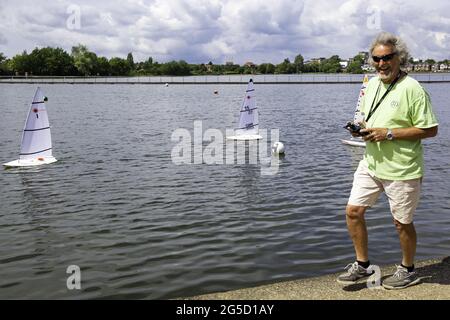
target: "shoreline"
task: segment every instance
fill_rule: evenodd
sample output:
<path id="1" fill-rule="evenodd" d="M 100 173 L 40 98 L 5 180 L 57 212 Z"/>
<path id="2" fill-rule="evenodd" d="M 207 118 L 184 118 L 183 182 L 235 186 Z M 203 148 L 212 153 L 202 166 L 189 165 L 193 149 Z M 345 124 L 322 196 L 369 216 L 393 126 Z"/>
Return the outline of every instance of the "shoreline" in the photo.
<path id="1" fill-rule="evenodd" d="M 81 85 L 85 84 L 94 85 L 94 84 L 101 85 L 162 85 L 166 84 L 173 85 L 238 85 L 245 84 L 248 82 L 141 82 L 137 81 L 113 82 L 103 81 L 105 82 L 97 81 L 98 82 L 88 81 L 84 82 L 78 81 L 72 82 L 50 81 L 0 81 L 0 84 L 44 84 L 55 85 L 59 84 L 66 85 Z M 271 85 L 282 84 L 280 85 L 293 84 L 305 85 L 318 84 L 360 84 L 362 81 L 315 81 L 317 82 L 309 81 L 304 81 L 300 82 L 296 81 L 286 82 L 281 81 L 277 82 L 268 82 L 258 82 L 258 85 L 262 85 L 266 84 Z M 421 83 L 450 83 L 450 80 L 432 80 L 430 81 L 426 80 L 424 81 L 418 81 Z"/>
<path id="2" fill-rule="evenodd" d="M 86 84 L 117 84 L 122 85 L 127 84 L 134 85 L 138 84 L 149 85 L 186 85 L 201 84 L 218 85 L 227 84 L 236 85 L 247 84 L 250 77 L 255 83 L 262 84 L 268 84 L 272 85 L 277 84 L 361 84 L 364 74 L 314 74 L 297 74 L 275 75 L 248 74 L 244 75 L 216 75 L 194 76 L 89 76 L 86 77 L 68 76 L 0 76 L 0 84 Z M 410 76 L 422 83 L 450 83 L 450 73 L 414 73 Z M 365 74 L 372 77 L 376 74 Z"/>
<path id="3" fill-rule="evenodd" d="M 416 262 L 416 270 L 419 276 L 422 280 L 419 284 L 400 290 L 387 290 L 380 286 L 371 288 L 368 287 L 366 282 L 348 285 L 337 284 L 336 277 L 343 272 L 323 276 L 280 282 L 266 285 L 223 292 L 211 293 L 188 297 L 181 297 L 176 300 L 450 300 L 450 256 L 446 257 L 426 260 Z M 381 266 L 381 280 L 395 272 L 396 265 L 388 265 L 386 266 Z"/>

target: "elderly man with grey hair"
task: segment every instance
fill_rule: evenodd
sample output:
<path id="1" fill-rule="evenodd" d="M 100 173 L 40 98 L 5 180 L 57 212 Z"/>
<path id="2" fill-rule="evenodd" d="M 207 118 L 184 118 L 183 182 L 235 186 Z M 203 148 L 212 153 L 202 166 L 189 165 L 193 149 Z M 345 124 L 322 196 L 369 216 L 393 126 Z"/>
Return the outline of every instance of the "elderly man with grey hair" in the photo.
<path id="1" fill-rule="evenodd" d="M 402 254 L 402 260 L 395 273 L 383 281 L 383 286 L 387 289 L 401 289 L 418 283 L 419 279 L 414 270 L 414 259 L 416 248 L 416 233 L 413 222 L 413 215 L 418 204 L 424 168 L 421 139 L 437 136 L 438 124 L 433 113 L 429 95 L 419 83 L 400 69 L 407 61 L 409 56 L 407 47 L 400 37 L 382 31 L 374 40 L 370 48 L 370 60 L 378 75 L 369 81 L 362 103 L 359 123 L 363 129 L 357 134 L 352 132 L 353 136 L 361 135 L 366 142 L 366 152 L 354 175 L 353 185 L 346 209 L 347 227 L 353 243 L 356 255 L 356 261 L 346 267 L 347 272 L 338 277 L 338 282 L 348 284 L 364 279 L 372 274 L 368 254 L 368 236 L 364 216 L 367 208 L 373 206 L 381 193 L 385 192 L 388 199 L 394 223 L 398 232 Z"/>

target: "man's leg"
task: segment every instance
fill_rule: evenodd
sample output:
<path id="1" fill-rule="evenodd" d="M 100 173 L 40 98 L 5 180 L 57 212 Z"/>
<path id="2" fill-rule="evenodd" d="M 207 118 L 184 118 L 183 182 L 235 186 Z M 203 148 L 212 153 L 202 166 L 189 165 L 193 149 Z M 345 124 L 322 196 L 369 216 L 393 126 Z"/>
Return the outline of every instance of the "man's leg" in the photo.
<path id="1" fill-rule="evenodd" d="M 414 262 L 414 258 L 416 251 L 416 244 L 417 240 L 416 231 L 413 222 L 413 216 L 419 202 L 421 186 L 421 178 L 402 181 L 385 181 L 384 183 L 385 191 L 390 203 L 391 211 L 399 237 L 403 257 L 402 258 L 402 265 L 406 267 L 412 267 Z"/>
<path id="2" fill-rule="evenodd" d="M 391 276 L 383 280 L 383 287 L 387 289 L 402 289 L 418 283 L 420 283 L 420 278 L 414 270 L 414 259 L 416 248 L 416 234 L 413 222 L 408 224 L 404 224 L 395 219 L 394 220 L 399 235 L 402 252 L 403 253 L 402 264 L 397 267 L 397 271 Z"/>
<path id="3" fill-rule="evenodd" d="M 394 223 L 398 232 L 402 253 L 402 262 L 400 266 L 397 266 L 397 271 L 390 277 L 383 280 L 383 287 L 387 289 L 400 289 L 405 288 L 420 282 L 420 278 L 414 270 L 414 258 L 416 251 L 416 246 L 417 238 L 415 228 L 413 222 L 413 215 L 416 209 L 420 196 L 421 178 L 403 181 L 386 182 L 385 185 L 386 194 L 389 198 L 392 214 L 394 218 Z"/>
<path id="4" fill-rule="evenodd" d="M 383 188 L 381 183 L 371 176 L 364 161 L 361 161 L 354 175 L 353 186 L 346 209 L 346 221 L 349 234 L 353 242 L 357 261 L 347 265 L 345 268 L 347 272 L 338 276 L 337 282 L 344 284 L 351 284 L 364 279 L 373 274 L 373 270 L 369 269 L 370 263 L 368 256 L 368 235 L 364 215 L 368 206 L 372 206 L 376 201 Z"/>
<path id="5" fill-rule="evenodd" d="M 409 267 L 413 266 L 414 262 L 414 257 L 416 252 L 416 248 L 417 238 L 415 228 L 413 223 L 407 224 L 403 224 L 398 221 L 394 219 L 395 226 L 399 235 L 401 248 L 403 256 L 402 261 L 403 266 Z"/>
<path id="6" fill-rule="evenodd" d="M 367 269 L 370 265 L 368 257 L 368 236 L 364 216 L 367 207 L 363 206 L 357 206 L 348 204 L 346 210 L 346 218 L 348 230 L 354 245 L 356 256 L 356 261 L 353 263 L 346 266 L 345 268 L 347 272 L 338 276 L 337 282 L 344 284 L 353 284 L 370 276 L 374 271 Z"/>
<path id="7" fill-rule="evenodd" d="M 364 262 L 368 261 L 368 235 L 364 215 L 367 207 L 361 206 L 356 206 L 348 204 L 346 208 L 346 220 L 349 233 L 353 242 L 356 254 L 356 259 L 359 261 Z"/>

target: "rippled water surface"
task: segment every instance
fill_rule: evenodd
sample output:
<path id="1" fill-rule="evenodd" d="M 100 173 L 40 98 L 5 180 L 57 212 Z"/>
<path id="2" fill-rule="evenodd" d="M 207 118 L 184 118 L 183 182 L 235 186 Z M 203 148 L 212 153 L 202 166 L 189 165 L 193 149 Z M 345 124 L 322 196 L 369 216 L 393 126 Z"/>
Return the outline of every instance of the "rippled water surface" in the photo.
<path id="1" fill-rule="evenodd" d="M 245 85 L 59 85 L 46 85 L 42 87 L 49 100 L 47 106 L 52 127 L 54 153 L 57 163 L 32 169 L 0 170 L 0 298 L 127 298 L 164 299 L 253 286 L 266 283 L 319 275 L 338 271 L 355 257 L 346 229 L 344 209 L 350 191 L 353 173 L 364 149 L 341 145 L 340 139 L 348 136 L 342 126 L 352 115 L 359 90 L 359 84 L 311 85 L 256 85 L 261 128 L 280 129 L 280 140 L 286 144 L 286 155 L 281 161 L 278 173 L 274 175 L 261 175 L 261 164 L 179 165 L 172 164 L 171 153 L 177 142 L 171 142 L 171 133 L 179 127 L 193 132 L 194 120 L 202 120 L 203 131 L 209 128 L 225 129 L 234 127 Z M 424 84 L 431 95 L 440 126 L 438 137 L 425 141 L 426 174 L 421 202 L 416 214 L 419 259 L 448 255 L 450 251 L 450 117 L 448 84 Z M 34 85 L 0 85 L 0 162 L 17 159 L 22 127 L 35 89 Z M 371 261 L 381 264 L 400 262 L 400 249 L 385 196 L 367 214 Z M 81 269 L 81 290 L 68 290 L 66 285 L 68 265 L 78 265 Z"/>

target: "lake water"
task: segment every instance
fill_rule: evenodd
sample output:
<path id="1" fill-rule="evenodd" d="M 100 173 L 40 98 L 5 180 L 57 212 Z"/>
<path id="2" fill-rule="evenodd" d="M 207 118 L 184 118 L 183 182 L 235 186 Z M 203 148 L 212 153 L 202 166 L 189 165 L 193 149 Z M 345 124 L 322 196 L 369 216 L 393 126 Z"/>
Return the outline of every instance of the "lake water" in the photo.
<path id="1" fill-rule="evenodd" d="M 60 161 L 51 165 L 30 169 L 0 171 L 0 298 L 41 298 L 84 299 L 96 298 L 165 299 L 240 288 L 337 272 L 354 259 L 353 248 L 346 229 L 344 209 L 351 187 L 353 173 L 363 153 L 363 149 L 342 145 L 339 140 L 348 136 L 342 126 L 352 118 L 360 84 L 310 85 L 256 85 L 261 128 L 280 129 L 280 140 L 285 143 L 286 153 L 275 175 L 261 175 L 261 164 L 175 165 L 171 159 L 172 148 L 171 135 L 178 127 L 193 132 L 194 120 L 202 120 L 203 130 L 210 128 L 225 129 L 234 127 L 246 85 L 46 85 L 42 87 L 49 100 L 47 105 L 52 131 L 54 156 Z M 448 84 L 424 84 L 431 96 L 440 123 L 439 136 L 425 141 L 426 173 L 421 201 L 415 217 L 418 239 L 417 259 L 445 256 L 450 253 L 450 117 Z M 17 159 L 23 125 L 35 88 L 34 84 L 0 85 L 0 162 L 5 162 Z M 399 263 L 401 252 L 385 196 L 367 214 L 371 262 L 376 264 Z M 81 290 L 67 290 L 67 267 L 74 264 L 81 268 Z"/>

